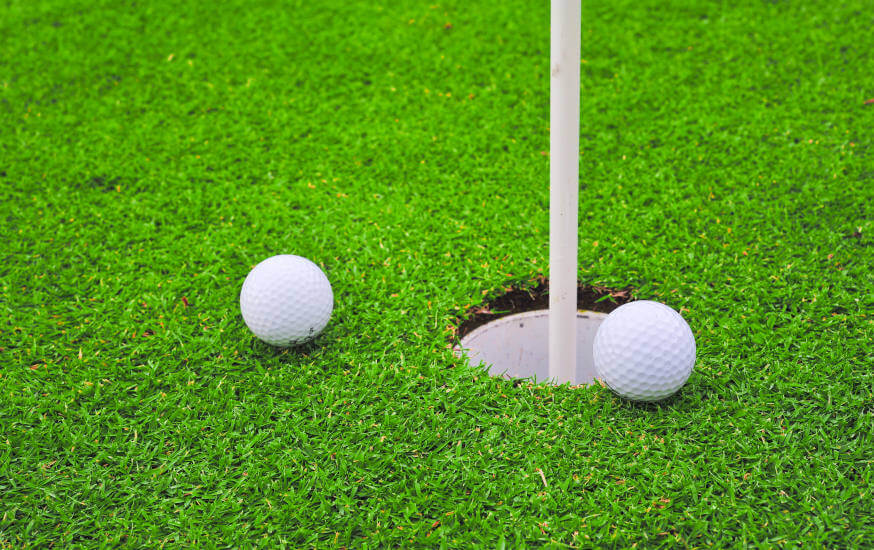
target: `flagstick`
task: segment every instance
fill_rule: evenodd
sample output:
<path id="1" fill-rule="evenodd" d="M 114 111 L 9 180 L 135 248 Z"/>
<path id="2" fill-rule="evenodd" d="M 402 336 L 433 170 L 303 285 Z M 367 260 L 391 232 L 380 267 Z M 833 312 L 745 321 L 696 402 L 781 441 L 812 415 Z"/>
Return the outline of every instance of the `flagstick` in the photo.
<path id="1" fill-rule="evenodd" d="M 550 285 L 549 308 L 549 376 L 557 384 L 576 383 L 576 306 L 577 284 L 579 154 L 581 36 L 581 0 L 551 0 L 550 161 Z"/>

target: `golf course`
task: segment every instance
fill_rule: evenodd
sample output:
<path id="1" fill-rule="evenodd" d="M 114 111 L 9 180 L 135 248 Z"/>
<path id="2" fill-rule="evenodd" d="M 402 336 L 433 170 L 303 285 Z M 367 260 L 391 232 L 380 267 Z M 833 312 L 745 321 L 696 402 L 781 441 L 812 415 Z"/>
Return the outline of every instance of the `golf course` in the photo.
<path id="1" fill-rule="evenodd" d="M 872 548 L 874 535 L 874 11 L 868 1 L 582 1 L 580 72 L 578 282 L 593 309 L 605 313 L 628 301 L 659 301 L 681 314 L 694 335 L 694 369 L 680 390 L 661 402 L 641 403 L 622 398 L 603 383 L 577 384 L 501 378 L 455 351 L 470 320 L 504 316 L 509 294 L 547 302 L 550 271 L 550 1 L 281 0 L 0 0 L 0 274 L 0 548 Z M 322 333 L 302 345 L 276 348 L 255 337 L 241 316 L 241 286 L 252 269 L 268 257 L 286 254 L 309 258 L 329 279 L 334 308 Z"/>

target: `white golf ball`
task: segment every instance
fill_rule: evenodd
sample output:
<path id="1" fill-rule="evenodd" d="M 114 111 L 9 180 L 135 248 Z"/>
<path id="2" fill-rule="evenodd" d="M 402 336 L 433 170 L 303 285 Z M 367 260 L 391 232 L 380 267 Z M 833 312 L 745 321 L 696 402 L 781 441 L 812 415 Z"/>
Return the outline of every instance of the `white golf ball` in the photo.
<path id="1" fill-rule="evenodd" d="M 240 308 L 245 323 L 256 336 L 268 344 L 279 347 L 295 346 L 314 339 L 327 325 L 333 309 L 333 294 L 328 278 L 316 264 L 305 258 L 294 255 L 278 255 L 266 259 L 255 266 L 244 280 L 240 295 Z"/>
<path id="2" fill-rule="evenodd" d="M 598 377 L 619 396 L 636 401 L 657 401 L 672 395 L 684 385 L 691 373 L 695 363 L 696 349 L 695 340 L 689 325 L 675 310 L 661 303 L 650 301 L 635 301 L 623 305 L 610 313 L 600 326 L 595 337 L 593 351 L 594 366 Z"/>

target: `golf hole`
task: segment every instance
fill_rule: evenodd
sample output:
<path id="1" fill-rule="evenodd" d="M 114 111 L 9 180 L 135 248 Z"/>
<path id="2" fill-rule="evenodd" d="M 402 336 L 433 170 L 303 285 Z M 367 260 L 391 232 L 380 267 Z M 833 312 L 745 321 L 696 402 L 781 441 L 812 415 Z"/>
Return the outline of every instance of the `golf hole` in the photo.
<path id="1" fill-rule="evenodd" d="M 539 383 L 549 381 L 548 344 L 549 310 L 549 285 L 547 279 L 540 279 L 532 284 L 508 287 L 499 295 L 467 311 L 455 334 L 454 351 L 458 357 L 467 359 L 471 366 L 486 365 L 490 375 L 510 379 L 529 379 Z M 631 289 L 611 289 L 603 287 L 579 285 L 577 291 L 576 337 L 577 345 L 575 384 L 582 385 L 592 383 L 595 377 L 592 349 L 594 338 L 601 323 L 611 311 L 631 300 Z"/>

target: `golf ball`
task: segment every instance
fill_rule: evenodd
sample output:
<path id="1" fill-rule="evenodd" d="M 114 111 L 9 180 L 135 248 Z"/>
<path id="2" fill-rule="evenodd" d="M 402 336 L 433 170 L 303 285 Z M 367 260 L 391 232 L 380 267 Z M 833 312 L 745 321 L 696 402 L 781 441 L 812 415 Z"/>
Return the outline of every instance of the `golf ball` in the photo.
<path id="1" fill-rule="evenodd" d="M 333 309 L 333 294 L 328 278 L 316 264 L 305 258 L 294 255 L 278 255 L 266 259 L 255 266 L 244 280 L 240 295 L 240 308 L 245 323 L 256 336 L 268 344 L 279 347 L 295 346 L 314 339 L 327 325 Z"/>
<path id="2" fill-rule="evenodd" d="M 635 301 L 623 305 L 610 313 L 600 326 L 595 337 L 593 351 L 594 366 L 598 377 L 619 396 L 636 401 L 657 401 L 672 395 L 684 385 L 691 373 L 695 362 L 696 348 L 694 337 L 688 324 L 675 310 L 661 303 L 650 301 Z"/>

